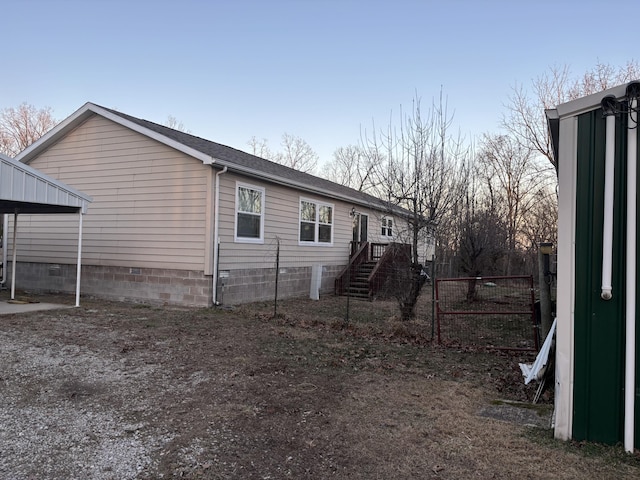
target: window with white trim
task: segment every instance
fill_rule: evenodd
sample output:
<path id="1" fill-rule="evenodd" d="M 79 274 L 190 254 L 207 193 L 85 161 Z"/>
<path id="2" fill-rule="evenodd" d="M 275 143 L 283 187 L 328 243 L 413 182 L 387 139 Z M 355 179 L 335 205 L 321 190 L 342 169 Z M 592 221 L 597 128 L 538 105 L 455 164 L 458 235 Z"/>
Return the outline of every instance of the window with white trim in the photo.
<path id="1" fill-rule="evenodd" d="M 391 237 L 393 236 L 393 219 L 388 217 L 383 217 L 381 221 L 381 234 L 382 236 Z"/>
<path id="2" fill-rule="evenodd" d="M 300 226 L 299 239 L 300 243 L 332 244 L 333 232 L 333 205 L 302 198 L 300 200 Z"/>
<path id="3" fill-rule="evenodd" d="M 264 188 L 236 182 L 236 214 L 235 237 L 235 242 L 263 243 L 264 233 L 264 210 L 265 190 Z"/>

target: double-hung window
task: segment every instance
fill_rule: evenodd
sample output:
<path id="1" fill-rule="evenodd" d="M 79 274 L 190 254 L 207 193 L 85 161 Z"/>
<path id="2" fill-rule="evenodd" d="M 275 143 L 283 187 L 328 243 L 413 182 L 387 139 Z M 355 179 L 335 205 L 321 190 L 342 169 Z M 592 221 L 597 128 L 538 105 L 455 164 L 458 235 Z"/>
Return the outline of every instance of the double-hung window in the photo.
<path id="1" fill-rule="evenodd" d="M 383 217 L 381 221 L 381 235 L 385 237 L 392 237 L 393 235 L 393 219 L 388 217 Z"/>
<path id="2" fill-rule="evenodd" d="M 236 214 L 235 237 L 235 242 L 259 243 L 263 243 L 264 237 L 264 220 L 265 192 L 264 188 L 236 182 Z"/>
<path id="3" fill-rule="evenodd" d="M 299 241 L 303 244 L 310 243 L 331 245 L 333 238 L 333 205 L 312 200 L 301 198 L 300 203 L 300 228 Z"/>

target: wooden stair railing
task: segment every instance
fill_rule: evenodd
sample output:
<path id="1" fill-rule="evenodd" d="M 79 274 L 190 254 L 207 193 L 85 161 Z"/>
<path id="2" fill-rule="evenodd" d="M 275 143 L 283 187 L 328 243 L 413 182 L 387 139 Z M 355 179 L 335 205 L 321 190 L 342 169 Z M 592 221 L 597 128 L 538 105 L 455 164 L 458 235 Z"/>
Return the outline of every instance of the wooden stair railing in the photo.
<path id="1" fill-rule="evenodd" d="M 361 244 L 352 245 L 352 251 L 356 252 L 351 256 L 348 264 L 335 279 L 335 295 L 341 295 L 348 294 L 352 296 L 371 299 L 379 294 L 383 289 L 388 275 L 398 262 L 410 263 L 411 246 L 407 244 L 394 243 L 386 244 L 365 242 Z"/>
<path id="2" fill-rule="evenodd" d="M 335 283 L 335 291 L 336 295 L 343 295 L 348 287 L 355 278 L 359 265 L 369 261 L 369 242 L 363 242 L 360 246 L 350 258 L 349 262 L 336 278 Z"/>
<path id="3" fill-rule="evenodd" d="M 410 265 L 411 261 L 411 244 L 391 243 L 387 247 L 370 274 L 368 279 L 369 285 L 369 296 L 373 298 L 379 295 L 383 290 L 388 277 L 392 268 L 397 268 L 399 264 L 403 264 Z"/>

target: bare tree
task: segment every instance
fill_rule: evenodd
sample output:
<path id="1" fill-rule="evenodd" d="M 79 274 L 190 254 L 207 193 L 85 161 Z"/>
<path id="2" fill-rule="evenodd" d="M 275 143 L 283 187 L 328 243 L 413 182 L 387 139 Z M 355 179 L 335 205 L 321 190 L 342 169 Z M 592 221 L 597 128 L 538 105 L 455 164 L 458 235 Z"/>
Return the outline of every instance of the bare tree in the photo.
<path id="1" fill-rule="evenodd" d="M 51 108 L 48 107 L 39 109 L 25 102 L 16 107 L 10 107 L 0 110 L 0 151 L 5 154 L 12 157 L 16 155 L 41 137 L 58 123 L 53 116 Z"/>
<path id="2" fill-rule="evenodd" d="M 333 160 L 323 165 L 323 176 L 327 179 L 339 184 L 347 186 L 359 191 L 373 193 L 378 184 L 377 181 L 376 168 L 382 163 L 375 156 L 366 154 L 360 146 L 350 145 L 336 149 L 333 154 Z"/>
<path id="3" fill-rule="evenodd" d="M 462 273 L 469 278 L 467 290 L 467 301 L 474 301 L 476 297 L 477 278 L 483 275 L 496 274 L 504 254 L 504 244 L 507 240 L 507 230 L 504 220 L 497 212 L 490 209 L 488 204 L 479 204 L 473 196 L 467 194 L 459 225 L 460 231 L 458 248 L 459 266 Z"/>
<path id="4" fill-rule="evenodd" d="M 543 186 L 533 193 L 530 206 L 523 220 L 521 228 L 521 233 L 530 245 L 538 245 L 542 242 L 549 242 L 556 243 L 557 239 L 557 224 L 558 212 L 557 195 L 551 184 Z"/>
<path id="5" fill-rule="evenodd" d="M 529 215 L 536 204 L 538 192 L 545 190 L 552 179 L 542 169 L 537 167 L 534 157 L 534 152 L 530 147 L 518 142 L 512 136 L 485 134 L 482 139 L 480 153 L 478 157 L 486 187 L 491 211 L 499 211 L 506 224 L 507 232 L 507 250 L 506 275 L 512 274 L 512 263 L 513 257 L 523 244 L 526 239 L 523 234 L 525 220 Z"/>
<path id="6" fill-rule="evenodd" d="M 260 139 L 254 136 L 246 143 L 250 148 L 250 152 L 254 155 L 265 159 L 272 160 L 276 156 L 269 148 L 267 144 L 268 140 L 264 138 Z"/>
<path id="7" fill-rule="evenodd" d="M 640 78 L 640 65 L 633 59 L 621 67 L 617 67 L 598 62 L 594 68 L 577 77 L 573 77 L 568 66 L 553 67 L 547 72 L 533 81 L 532 86 L 532 92 L 528 92 L 522 85 L 515 85 L 506 105 L 507 113 L 502 119 L 502 126 L 523 144 L 537 151 L 547 159 L 557 172 L 557 164 L 554 157 L 544 111 L 545 109 L 554 108 L 559 104 Z"/>
<path id="8" fill-rule="evenodd" d="M 251 148 L 251 153 L 255 155 L 306 173 L 313 173 L 316 169 L 319 157 L 306 141 L 299 137 L 284 133 L 281 138 L 281 143 L 282 151 L 278 152 L 274 152 L 269 149 L 266 138 L 259 140 L 254 135 L 247 143 Z"/>
<path id="9" fill-rule="evenodd" d="M 275 161 L 282 164 L 303 172 L 312 173 L 316 169 L 319 157 L 313 150 L 308 143 L 299 137 L 284 133 L 282 137 L 281 145 L 283 149 L 281 153 L 277 155 Z"/>
<path id="10" fill-rule="evenodd" d="M 396 290 L 396 297 L 399 301 L 402 318 L 409 319 L 415 315 L 415 306 L 424 280 L 418 254 L 420 246 L 427 233 L 432 234 L 442 219 L 450 212 L 461 196 L 460 183 L 465 176 L 465 163 L 467 152 L 460 137 L 453 137 L 450 132 L 452 120 L 441 92 L 439 98 L 424 116 L 419 97 L 414 100 L 411 112 L 405 116 L 401 113 L 398 128 L 391 123 L 386 131 L 365 139 L 365 151 L 379 159 L 386 159 L 383 177 L 379 180 L 385 193 L 385 197 L 391 206 L 403 208 L 407 213 L 407 241 L 412 247 L 408 267 L 411 273 L 408 282 L 401 282 Z"/>
<path id="11" fill-rule="evenodd" d="M 162 124 L 167 127 L 181 132 L 190 133 L 190 131 L 185 128 L 184 124 L 175 117 L 172 115 L 168 115 L 167 120 Z"/>

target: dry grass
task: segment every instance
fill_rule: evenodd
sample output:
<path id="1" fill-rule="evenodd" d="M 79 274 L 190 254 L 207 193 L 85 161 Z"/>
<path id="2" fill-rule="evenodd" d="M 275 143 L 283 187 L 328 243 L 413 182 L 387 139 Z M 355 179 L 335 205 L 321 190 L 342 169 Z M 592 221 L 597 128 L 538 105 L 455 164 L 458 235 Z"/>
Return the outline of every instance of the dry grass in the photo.
<path id="1" fill-rule="evenodd" d="M 525 401 L 533 396 L 535 386 L 524 387 L 516 362 L 526 358 L 471 349 L 448 349 L 432 344 L 429 302 L 424 300 L 417 321 L 403 324 L 396 319 L 393 302 L 352 302 L 349 323 L 344 322 L 345 298 L 326 297 L 317 302 L 298 300 L 281 302 L 278 316 L 273 318 L 273 304 L 255 304 L 232 310 L 178 309 L 84 300 L 82 308 L 0 317 L 0 375 L 5 385 L 0 414 L 6 421 L 0 434 L 0 475 L 4 478 L 45 478 L 146 479 L 169 478 L 214 479 L 348 478 L 353 479 L 427 478 L 582 479 L 639 478 L 640 459 L 622 453 L 619 447 L 595 447 L 553 441 L 547 430 L 530 427 L 481 414 L 504 398 Z M 45 429 L 24 430 L 20 425 L 33 425 L 35 411 L 47 412 Z M 32 441 L 16 442 L 17 435 Z"/>

